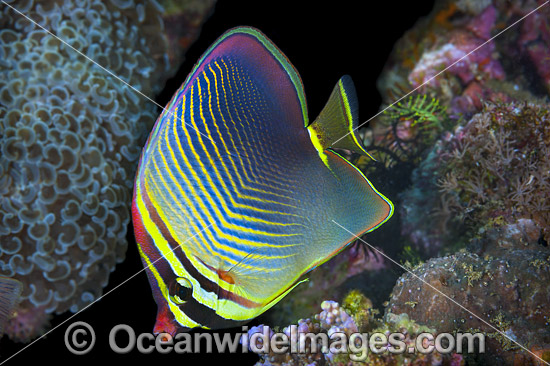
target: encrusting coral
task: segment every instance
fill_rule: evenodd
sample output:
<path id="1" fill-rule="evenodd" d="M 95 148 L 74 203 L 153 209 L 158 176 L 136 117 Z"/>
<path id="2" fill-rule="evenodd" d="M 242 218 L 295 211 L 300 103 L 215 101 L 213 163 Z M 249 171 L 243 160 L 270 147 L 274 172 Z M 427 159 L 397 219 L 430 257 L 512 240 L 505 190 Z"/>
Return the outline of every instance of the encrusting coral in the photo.
<path id="1" fill-rule="evenodd" d="M 146 101 L 129 87 L 5 5 L 0 6 L 0 275 L 16 278 L 23 283 L 22 300 L 15 317 L 6 327 L 6 332 L 11 338 L 23 341 L 39 335 L 48 322 L 49 313 L 79 310 L 99 297 L 117 263 L 124 259 L 127 246 L 126 235 L 130 218 L 129 207 L 136 163 L 143 142 L 157 115 L 155 104 Z M 147 96 L 154 96 L 162 89 L 169 74 L 175 71 L 168 63 L 168 44 L 164 31 L 161 6 L 155 1 L 112 0 L 108 1 L 90 0 L 77 1 L 61 0 L 45 2 L 27 0 L 6 2 Z"/>
<path id="2" fill-rule="evenodd" d="M 539 242 L 540 228 L 530 219 L 520 219 L 514 223 L 489 229 L 471 243 L 468 249 L 449 256 L 431 259 L 424 264 L 412 269 L 412 273 L 406 273 L 399 279 L 392 293 L 386 313 L 407 313 L 412 320 L 436 328 L 441 332 L 483 332 L 486 337 L 485 354 L 476 355 L 478 362 L 503 365 L 539 365 L 538 360 L 529 353 L 522 351 L 518 343 L 540 357 L 550 360 L 550 332 L 548 327 L 550 319 L 550 249 Z"/>

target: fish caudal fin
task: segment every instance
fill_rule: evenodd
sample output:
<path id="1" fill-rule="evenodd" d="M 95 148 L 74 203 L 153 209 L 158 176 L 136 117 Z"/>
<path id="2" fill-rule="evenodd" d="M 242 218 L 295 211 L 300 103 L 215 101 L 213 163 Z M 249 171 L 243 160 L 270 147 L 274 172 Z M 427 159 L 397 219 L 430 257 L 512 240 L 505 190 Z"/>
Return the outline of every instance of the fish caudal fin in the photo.
<path id="1" fill-rule="evenodd" d="M 10 318 L 13 312 L 19 301 L 20 295 L 23 287 L 21 282 L 15 279 L 11 278 L 4 277 L 0 277 L 0 337 L 4 331 L 4 327 L 6 323 Z"/>
<path id="2" fill-rule="evenodd" d="M 313 143 L 317 150 L 323 151 L 329 148 L 346 149 L 372 158 L 364 148 L 359 138 L 357 131 L 353 130 L 357 127 L 358 115 L 358 104 L 354 85 L 350 77 L 345 74 L 338 82 L 334 88 L 327 103 L 315 121 L 307 127 Z"/>

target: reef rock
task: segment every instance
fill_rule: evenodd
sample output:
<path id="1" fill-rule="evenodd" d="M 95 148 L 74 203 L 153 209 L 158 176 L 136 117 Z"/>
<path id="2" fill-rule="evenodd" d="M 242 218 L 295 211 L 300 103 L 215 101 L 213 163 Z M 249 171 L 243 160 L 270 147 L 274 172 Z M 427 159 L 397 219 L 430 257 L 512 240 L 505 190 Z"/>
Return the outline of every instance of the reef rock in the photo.
<path id="1" fill-rule="evenodd" d="M 486 353 L 478 355 L 480 361 L 503 365 L 539 365 L 537 358 L 522 349 L 517 342 L 538 356 L 549 360 L 550 340 L 550 307 L 550 248 L 539 242 L 540 229 L 532 220 L 522 219 L 515 223 L 486 231 L 483 236 L 473 241 L 468 252 L 462 251 L 450 256 L 432 259 L 403 275 L 398 281 L 391 295 L 385 314 L 398 314 L 405 313 L 416 322 L 436 329 L 440 332 L 483 332 L 486 336 Z"/>

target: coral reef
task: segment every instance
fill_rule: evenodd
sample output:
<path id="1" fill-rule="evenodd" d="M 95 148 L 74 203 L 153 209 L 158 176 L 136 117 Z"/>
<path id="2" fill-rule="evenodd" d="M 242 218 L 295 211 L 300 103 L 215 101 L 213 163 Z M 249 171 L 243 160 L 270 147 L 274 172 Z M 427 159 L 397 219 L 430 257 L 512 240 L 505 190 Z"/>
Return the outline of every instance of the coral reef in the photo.
<path id="1" fill-rule="evenodd" d="M 530 0 L 520 2 L 448 0 L 437 2 L 432 14 L 417 23 L 396 45 L 379 80 L 378 87 L 384 98 L 383 112 L 361 134 L 368 151 L 378 160 L 374 162 L 356 156 L 355 163 L 370 175 L 382 176 L 391 186 L 385 190 L 394 198 L 401 237 L 392 240 L 402 243 L 402 251 L 396 259 L 425 281 L 484 319 L 502 332 L 544 359 L 550 359 L 548 318 L 550 259 L 548 246 L 550 222 L 550 183 L 548 176 L 550 170 L 549 107 L 548 98 L 550 7 L 544 7 L 495 39 L 491 38 L 539 6 L 541 2 Z M 404 274 L 397 283 L 385 311 L 385 323 L 399 314 L 406 314 L 415 322 L 443 332 L 480 331 L 487 335 L 486 356 L 470 357 L 471 364 L 539 364 L 535 357 L 440 294 L 411 274 Z M 367 310 L 371 305 L 362 303 L 354 308 Z"/>
<path id="2" fill-rule="evenodd" d="M 400 198 L 396 204 L 401 222 L 401 231 L 407 243 L 427 256 L 452 253 L 464 245 L 480 227 L 504 218 L 533 217 L 543 230 L 547 231 L 546 180 L 541 175 L 548 163 L 544 157 L 548 150 L 546 139 L 547 103 L 546 76 L 548 61 L 549 8 L 544 7 L 529 16 L 512 30 L 490 38 L 541 4 L 530 0 L 515 4 L 488 0 L 479 2 L 446 0 L 438 3 L 430 15 L 416 24 L 396 45 L 379 80 L 378 87 L 387 105 L 417 87 L 415 92 L 381 114 L 364 133 L 368 148 L 379 161 L 374 163 L 363 160 L 365 170 L 380 174 L 405 176 L 410 185 L 406 190 L 395 186 L 394 194 Z M 488 118 L 497 121 L 483 125 L 479 120 Z"/>
<path id="3" fill-rule="evenodd" d="M 438 97 L 444 105 L 449 105 L 451 115 L 465 114 L 469 116 L 481 107 L 480 100 L 497 100 L 521 90 L 528 90 L 539 96 L 548 93 L 548 56 L 550 34 L 548 21 L 549 9 L 545 7 L 528 17 L 512 31 L 506 32 L 495 38 L 491 38 L 539 6 L 539 2 L 532 0 L 523 1 L 519 4 L 497 1 L 465 1 L 446 0 L 437 3 L 435 8 L 429 16 L 422 20 L 397 43 L 378 82 L 378 87 L 388 105 L 402 95 L 416 88 L 422 93 Z"/>
<path id="4" fill-rule="evenodd" d="M 542 229 L 542 235 L 548 237 L 550 228 L 550 178 L 547 173 L 550 169 L 550 110 L 548 105 L 537 105 L 533 103 L 512 102 L 507 104 L 486 104 L 482 112 L 475 115 L 463 128 L 459 128 L 441 153 L 441 163 L 438 173 L 439 179 L 438 184 L 442 193 L 442 200 L 449 211 L 459 219 L 468 219 L 473 223 L 478 224 L 491 219 L 512 222 L 519 218 L 530 218 Z"/>
<path id="5" fill-rule="evenodd" d="M 495 48 L 495 44 L 489 40 L 496 21 L 497 11 L 493 6 L 489 5 L 478 15 L 469 21 L 464 28 L 458 28 L 448 33 L 445 42 L 437 43 L 424 52 L 407 78 L 413 88 L 423 85 L 427 87 L 440 87 L 443 80 L 451 75 L 456 76 L 462 84 L 468 84 L 474 80 L 479 80 L 491 78 L 500 79 L 504 78 L 504 71 L 499 62 L 491 56 Z M 435 77 L 443 69 L 448 69 L 448 74 L 440 78 Z M 486 45 L 479 47 L 487 41 Z"/>
<path id="6" fill-rule="evenodd" d="M 464 364 L 462 358 L 459 354 L 444 355 L 434 352 L 429 354 L 413 353 L 406 352 L 394 354 L 387 352 L 373 353 L 369 350 L 359 351 L 361 344 L 350 345 L 345 349 L 335 345 L 338 333 L 342 333 L 349 337 L 359 332 L 369 337 L 374 333 L 379 333 L 388 335 L 392 332 L 401 332 L 406 336 L 403 340 L 406 349 L 413 346 L 417 335 L 424 332 L 434 333 L 434 329 L 419 325 L 410 319 L 406 313 L 399 315 L 388 315 L 385 321 L 377 317 L 377 311 L 373 309 L 370 300 L 357 291 L 351 291 L 345 299 L 342 306 L 333 301 L 325 301 L 321 303 L 322 311 L 311 318 L 299 320 L 297 325 L 286 327 L 282 330 L 289 341 L 289 349 L 300 350 L 300 337 L 309 332 L 310 337 L 304 337 L 303 352 L 276 352 L 270 348 L 267 353 L 259 353 L 261 360 L 255 366 L 274 366 L 278 365 L 293 366 L 318 365 L 347 366 L 354 366 L 363 364 L 385 366 L 410 365 L 436 365 L 459 366 Z M 265 332 L 271 336 L 275 332 L 263 324 L 248 330 L 248 341 L 256 333 Z M 334 342 L 328 344 L 328 349 L 324 349 L 321 337 L 310 336 L 323 334 Z M 256 344 L 256 349 L 260 349 L 262 344 Z M 384 344 L 382 348 L 389 346 Z"/>
<path id="7" fill-rule="evenodd" d="M 549 275 L 550 182 L 547 175 L 550 170 L 548 87 L 550 8 L 544 7 L 495 39 L 490 38 L 539 6 L 541 2 L 529 0 L 519 2 L 449 0 L 439 2 L 428 17 L 420 21 L 397 43 L 378 84 L 386 107 L 411 90 L 415 91 L 381 113 L 362 134 L 368 150 L 379 160 L 375 163 L 359 160 L 363 168 L 407 183 L 406 188 L 395 183 L 393 192 L 404 248 L 401 258 L 416 257 L 413 263 L 405 262 L 405 267 L 545 360 L 550 360 L 548 323 Z M 480 330 L 488 336 L 486 355 L 470 360 L 475 364 L 538 364 L 536 358 L 410 274 L 404 274 L 397 283 L 385 311 L 386 319 L 405 312 L 414 321 L 444 332 Z M 445 257 L 427 259 L 436 255 Z"/>
<path id="8" fill-rule="evenodd" d="M 440 137 L 482 109 L 484 101 L 509 102 L 516 100 L 528 100 L 547 95 L 549 56 L 549 10 L 547 6 L 526 19 L 514 32 L 506 32 L 495 38 L 491 37 L 537 7 L 537 2 L 529 0 L 516 5 L 507 2 L 489 1 L 476 2 L 447 0 L 437 3 L 435 8 L 429 16 L 421 20 L 398 41 L 378 81 L 378 88 L 383 96 L 384 104 L 391 107 L 374 120 L 366 131 L 362 131 L 367 147 L 386 169 L 396 168 L 409 170 L 421 160 L 424 150 Z M 380 169 L 371 162 L 369 169 Z M 359 164 L 370 164 L 365 158 Z M 404 100 L 399 99 L 404 95 L 408 95 Z"/>
<path id="9" fill-rule="evenodd" d="M 532 219 L 541 229 L 541 240 L 548 239 L 550 223 L 550 183 L 547 173 L 550 169 L 550 131 L 549 126 L 550 112 L 548 105 L 523 102 L 485 103 L 482 112 L 475 115 L 463 126 L 457 127 L 453 134 L 447 134 L 445 139 L 441 139 L 413 172 L 411 188 L 401 193 L 403 204 L 400 209 L 403 224 L 402 232 L 417 248 L 421 248 L 428 253 L 437 254 L 442 247 L 446 247 L 446 254 L 458 249 L 460 243 L 464 244 L 486 226 L 490 227 L 514 222 L 521 218 Z M 426 220 L 426 212 L 430 219 Z"/>
<path id="10" fill-rule="evenodd" d="M 67 310 L 76 311 L 98 298 L 116 264 L 124 260 L 131 193 L 136 162 L 143 142 L 157 115 L 156 106 L 142 100 L 137 93 L 5 5 L 1 5 L 0 25 L 0 275 L 16 278 L 23 283 L 22 300 L 16 316 L 6 327 L 6 332 L 11 338 L 24 341 L 40 334 L 51 313 L 60 313 Z M 173 71 L 168 62 L 168 43 L 163 32 L 162 7 L 155 1 L 109 1 L 89 0 L 76 2 L 63 0 L 43 2 L 28 0 L 8 3 L 146 95 L 153 96 L 163 88 L 165 81 Z"/>
<path id="11" fill-rule="evenodd" d="M 548 327 L 550 316 L 550 248 L 539 243 L 540 229 L 533 220 L 521 219 L 514 223 L 489 229 L 472 242 L 468 252 L 462 251 L 450 256 L 432 259 L 413 269 L 414 275 L 406 273 L 398 281 L 391 296 L 385 315 L 396 313 L 407 313 L 413 321 L 435 328 L 441 332 L 468 331 L 480 331 L 486 334 L 486 354 L 478 356 L 478 361 L 502 365 L 534 365 L 538 362 L 532 355 L 523 351 L 511 339 L 533 351 L 550 349 L 550 332 Z M 476 314 L 495 328 L 490 327 L 472 314 Z M 467 312 L 456 303 L 472 312 Z"/>

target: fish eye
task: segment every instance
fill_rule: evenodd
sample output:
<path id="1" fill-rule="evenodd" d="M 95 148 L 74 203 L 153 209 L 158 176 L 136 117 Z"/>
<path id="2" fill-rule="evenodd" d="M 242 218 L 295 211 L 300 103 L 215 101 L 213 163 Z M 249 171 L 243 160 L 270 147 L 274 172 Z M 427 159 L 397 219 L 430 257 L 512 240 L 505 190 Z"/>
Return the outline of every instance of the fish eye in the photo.
<path id="1" fill-rule="evenodd" d="M 180 277 L 175 279 L 172 283 L 169 288 L 169 297 L 172 302 L 177 305 L 182 305 L 191 298 L 193 291 L 192 285 L 188 279 Z"/>

